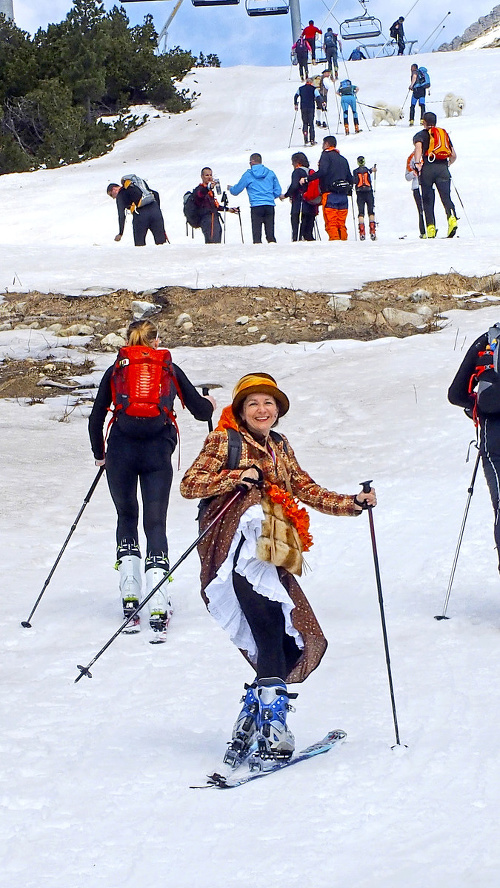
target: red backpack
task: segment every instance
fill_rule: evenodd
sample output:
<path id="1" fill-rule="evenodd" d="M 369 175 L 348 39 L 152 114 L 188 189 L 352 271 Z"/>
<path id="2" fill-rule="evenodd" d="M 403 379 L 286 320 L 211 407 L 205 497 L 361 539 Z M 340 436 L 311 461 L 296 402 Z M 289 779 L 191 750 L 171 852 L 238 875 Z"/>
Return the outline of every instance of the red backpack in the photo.
<path id="1" fill-rule="evenodd" d="M 115 418 L 122 409 L 126 415 L 135 417 L 152 418 L 164 413 L 177 429 L 175 414 L 172 409 L 175 393 L 179 397 L 184 408 L 182 394 L 174 372 L 170 351 L 166 349 L 157 349 L 146 346 L 136 345 L 120 347 L 111 377 L 111 389 Z"/>
<path id="2" fill-rule="evenodd" d="M 312 205 L 318 206 L 322 201 L 322 196 L 320 190 L 320 186 L 319 179 L 316 179 L 309 182 L 302 196 L 303 200 Z M 315 170 L 309 169 L 309 175 L 313 174 Z"/>

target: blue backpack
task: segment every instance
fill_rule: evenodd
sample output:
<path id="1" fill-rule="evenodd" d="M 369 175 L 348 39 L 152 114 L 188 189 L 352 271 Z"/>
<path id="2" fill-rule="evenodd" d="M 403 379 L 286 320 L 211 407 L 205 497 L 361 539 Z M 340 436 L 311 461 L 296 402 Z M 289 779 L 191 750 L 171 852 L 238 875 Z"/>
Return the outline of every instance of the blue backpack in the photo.
<path id="1" fill-rule="evenodd" d="M 419 67 L 418 69 L 416 83 L 415 85 L 421 86 L 425 86 L 426 88 L 430 88 L 431 84 L 429 75 L 427 69 L 424 67 Z"/>
<path id="2" fill-rule="evenodd" d="M 347 79 L 340 82 L 339 88 L 339 92 L 341 96 L 354 95 L 354 88 L 351 81 Z"/>

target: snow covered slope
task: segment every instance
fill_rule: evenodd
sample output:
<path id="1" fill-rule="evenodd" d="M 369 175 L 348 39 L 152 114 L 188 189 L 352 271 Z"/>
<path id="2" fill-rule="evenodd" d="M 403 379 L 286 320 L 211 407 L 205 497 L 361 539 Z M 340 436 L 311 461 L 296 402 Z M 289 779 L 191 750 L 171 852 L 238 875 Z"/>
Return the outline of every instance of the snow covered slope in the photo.
<path id="1" fill-rule="evenodd" d="M 1 873 L 8 888 L 237 888 L 253 885 L 288 888 L 497 888 L 500 859 L 497 822 L 500 799 L 499 723 L 500 587 L 494 552 L 491 508 L 482 474 L 478 476 L 446 622 L 439 622 L 472 470 L 465 457 L 473 426 L 446 398 L 446 390 L 469 343 L 500 315 L 492 309 L 450 313 L 448 326 L 434 335 L 395 340 L 177 350 L 174 357 L 194 381 L 218 377 L 220 407 L 228 402 L 236 378 L 257 368 L 276 375 L 293 406 L 282 424 L 303 464 L 319 482 L 352 493 L 361 481 L 373 477 L 379 496 L 375 519 L 401 746 L 392 750 L 395 741 L 367 516 L 352 521 L 311 514 L 313 545 L 304 586 L 330 643 L 321 666 L 302 687 L 290 723 L 301 748 L 337 726 L 347 731 L 347 742 L 329 755 L 229 793 L 189 789 L 220 764 L 249 668 L 206 612 L 198 593 L 198 561 L 193 553 L 180 568 L 171 587 L 176 608 L 167 645 L 151 647 L 144 636 L 120 637 L 93 667 L 93 680 L 73 680 L 119 626 L 117 575 L 114 571 L 114 511 L 104 481 L 98 486 L 33 619 L 33 629 L 21 629 L 96 474 L 87 439 L 85 410 L 69 410 L 65 396 L 36 405 L 0 400 L 2 455 L 1 541 L 3 590 L 0 626 L 2 653 Z M 288 245 L 287 208 L 278 207 L 280 243 L 275 247 L 231 244 L 218 248 L 184 241 L 178 203 L 202 165 L 210 162 L 223 181 L 233 181 L 256 148 L 287 182 L 293 90 L 286 70 L 201 71 L 203 95 L 193 113 L 177 119 L 159 119 L 101 159 L 80 167 L 2 178 L 2 287 L 33 287 L 68 291 L 98 283 L 143 287 L 151 283 L 289 283 L 340 288 L 370 278 L 448 269 L 475 272 L 498 270 L 497 198 L 485 175 L 498 119 L 498 98 L 490 99 L 487 121 L 481 106 L 497 64 L 497 52 L 467 54 L 475 81 L 463 77 L 464 53 L 429 56 L 434 108 L 449 88 L 466 95 L 467 113 L 449 124 L 459 155 L 454 175 L 476 237 L 462 216 L 459 239 L 419 242 L 415 210 L 402 170 L 411 142 L 408 126 L 383 127 L 340 142 L 352 162 L 361 150 L 380 167 L 377 189 L 380 226 L 377 243 Z M 132 166 L 146 175 L 176 209 L 166 219 L 173 246 L 135 250 L 128 239 L 114 245 L 115 212 L 104 186 Z M 404 98 L 409 62 L 390 59 L 359 65 L 353 72 L 364 101 Z M 62 358 L 66 344 L 42 330 L 0 332 L 0 355 Z M 171 555 L 176 559 L 196 537 L 195 505 L 180 498 L 176 472 L 168 520 Z M 199 450 L 207 428 L 182 414 L 182 472 Z M 96 355 L 96 381 L 110 361 L 106 355 Z"/>
<path id="2" fill-rule="evenodd" d="M 198 184 L 200 167 L 210 164 L 223 186 L 234 183 L 247 167 L 250 152 L 261 151 L 265 163 L 276 171 L 284 191 L 290 181 L 292 152 L 303 146 L 297 114 L 291 147 L 287 148 L 294 120 L 293 97 L 298 85 L 297 68 L 198 69 L 185 81 L 202 94 L 191 111 L 180 116 L 154 115 L 148 125 L 116 146 L 109 155 L 84 164 L 54 170 L 0 177 L 0 198 L 6 211 L 1 218 L 0 288 L 78 291 L 87 285 L 143 287 L 177 283 L 195 287 L 225 284 L 290 284 L 306 288 L 348 288 L 375 277 L 454 269 L 466 273 L 490 272 L 498 258 L 497 189 L 488 187 L 486 169 L 498 132 L 500 100 L 491 86 L 498 74 L 498 49 L 461 53 L 436 53 L 415 58 L 429 68 L 432 85 L 428 108 L 442 115 L 442 97 L 450 90 L 466 98 L 465 115 L 446 122 L 459 157 L 453 168 L 453 179 L 465 209 L 456 201 L 460 217 L 459 239 L 422 244 L 418 238 L 416 211 L 404 171 L 415 130 L 409 130 L 406 119 L 393 128 L 384 124 L 372 129 L 370 107 L 380 99 L 407 107 L 410 60 L 406 57 L 371 60 L 350 64 L 347 72 L 360 88 L 362 134 L 339 137 L 339 146 L 353 167 L 360 152 L 370 165 L 377 162 L 376 207 L 379 224 L 377 244 L 356 242 L 351 222 L 350 242 L 337 246 L 327 243 L 290 245 L 289 202 L 276 206 L 278 247 L 251 245 L 247 195 L 239 196 L 246 242 L 242 247 L 237 217 L 228 216 L 226 246 L 206 248 L 198 231 L 193 241 L 186 237 L 182 205 L 182 193 Z M 170 245 L 158 250 L 152 243 L 142 253 L 132 248 L 131 225 L 119 245 L 112 240 L 117 230 L 116 210 L 104 189 L 130 170 L 142 174 L 160 191 Z M 332 96 L 329 117 L 332 133 L 337 131 L 337 109 Z M 321 145 L 308 150 L 310 164 L 317 164 Z M 444 214 L 438 206 L 438 226 L 444 235 Z"/>

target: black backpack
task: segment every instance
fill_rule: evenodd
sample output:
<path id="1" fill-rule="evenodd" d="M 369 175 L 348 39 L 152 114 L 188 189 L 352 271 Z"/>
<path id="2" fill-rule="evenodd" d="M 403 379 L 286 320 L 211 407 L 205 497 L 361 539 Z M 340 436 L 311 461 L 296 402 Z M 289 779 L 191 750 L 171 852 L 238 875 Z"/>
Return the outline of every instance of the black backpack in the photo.
<path id="1" fill-rule="evenodd" d="M 194 195 L 196 189 L 190 192 L 186 192 L 183 197 L 183 210 L 187 223 L 193 227 L 191 228 L 199 228 L 200 226 L 201 217 L 199 207 L 195 204 Z"/>
<path id="2" fill-rule="evenodd" d="M 336 35 L 332 33 L 326 33 L 324 39 L 324 43 L 325 47 L 334 47 L 336 44 Z"/>
<path id="3" fill-rule="evenodd" d="M 469 392 L 475 395 L 474 419 L 477 412 L 488 415 L 500 413 L 500 379 L 498 363 L 499 355 L 500 323 L 496 323 L 488 331 L 488 341 L 484 350 L 478 352 L 477 365 L 469 383 Z"/>
<path id="4" fill-rule="evenodd" d="M 397 39 L 399 31 L 398 24 L 398 22 L 396 22 L 391 25 L 390 30 L 390 37 L 393 39 Z"/>

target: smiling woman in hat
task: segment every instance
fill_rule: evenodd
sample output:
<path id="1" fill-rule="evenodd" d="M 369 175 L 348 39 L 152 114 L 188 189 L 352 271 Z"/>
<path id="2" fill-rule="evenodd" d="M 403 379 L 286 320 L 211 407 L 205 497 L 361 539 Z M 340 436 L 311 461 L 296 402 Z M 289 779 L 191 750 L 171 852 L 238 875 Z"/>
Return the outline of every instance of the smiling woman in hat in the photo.
<path id="1" fill-rule="evenodd" d="M 318 665 L 328 644 L 295 575 L 302 574 L 303 554 L 312 544 L 307 513 L 298 500 L 328 515 L 360 515 L 364 503 L 376 505 L 375 491 L 344 496 L 321 487 L 299 466 L 288 439 L 273 430 L 279 419 L 289 411 L 289 400 L 271 375 L 258 372 L 241 377 L 233 392 L 232 404 L 224 409 L 216 430 L 208 435 L 204 447 L 181 482 L 181 494 L 188 498 L 203 498 L 200 528 L 206 527 L 239 486 L 244 492 L 199 543 L 202 595 L 209 610 L 256 671 L 256 678 L 247 688 L 224 761 L 235 766 L 252 750 L 253 762 L 258 768 L 292 756 L 295 740 L 286 723 L 289 696 L 286 683 L 302 682 Z"/>

